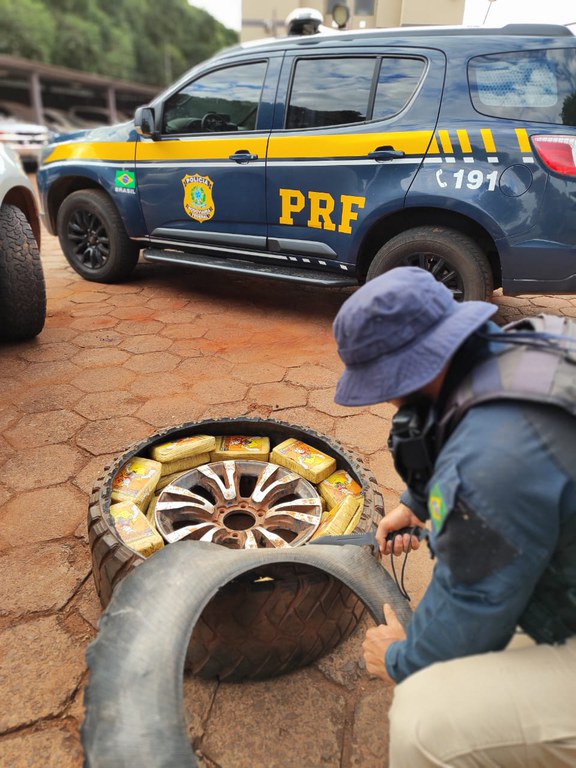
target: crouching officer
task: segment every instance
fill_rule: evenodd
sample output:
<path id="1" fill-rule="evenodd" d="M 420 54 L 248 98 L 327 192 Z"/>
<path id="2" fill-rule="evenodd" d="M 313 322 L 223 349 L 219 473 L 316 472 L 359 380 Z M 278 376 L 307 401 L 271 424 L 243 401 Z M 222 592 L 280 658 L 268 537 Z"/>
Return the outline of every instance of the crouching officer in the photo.
<path id="1" fill-rule="evenodd" d="M 335 402 L 352 407 L 389 401 L 398 406 L 389 441 L 397 468 L 408 484 L 399 506 L 381 520 L 377 536 L 382 553 L 390 550 L 385 536 L 406 526 L 422 526 L 430 520 L 430 545 L 436 558 L 432 580 L 405 633 L 390 608 L 385 606 L 386 624 L 368 630 L 363 648 L 368 672 L 390 683 L 398 683 L 390 713 L 390 768 L 418 768 L 425 766 L 506 766 L 531 767 L 576 766 L 576 343 L 558 334 L 566 332 L 563 319 L 543 316 L 505 331 L 489 320 L 497 308 L 485 302 L 455 302 L 450 291 L 422 269 L 408 267 L 395 269 L 367 283 L 344 303 L 334 322 L 334 331 L 345 370 L 337 386 Z M 519 626 L 534 642 L 508 647 Z M 408 535 L 395 546 L 407 549 Z"/>

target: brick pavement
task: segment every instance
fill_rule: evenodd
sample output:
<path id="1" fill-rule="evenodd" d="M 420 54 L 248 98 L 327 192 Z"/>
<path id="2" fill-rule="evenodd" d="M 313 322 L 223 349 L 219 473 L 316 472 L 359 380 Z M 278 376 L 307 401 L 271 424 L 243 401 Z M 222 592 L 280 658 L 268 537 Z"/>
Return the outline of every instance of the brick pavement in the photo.
<path id="1" fill-rule="evenodd" d="M 88 494 L 105 463 L 132 443 L 163 427 L 203 418 L 247 415 L 279 418 L 330 434 L 366 458 L 382 488 L 388 509 L 396 503 L 401 485 L 383 445 L 389 427 L 390 407 L 346 409 L 333 404 L 332 393 L 341 368 L 331 336 L 331 320 L 347 293 L 296 287 L 274 282 L 198 274 L 164 266 L 140 264 L 132 282 L 112 287 L 85 282 L 67 267 L 55 239 L 45 235 L 42 252 L 48 290 L 48 317 L 45 330 L 36 341 L 0 347 L 0 382 L 3 393 L 0 414 L 0 764 L 12 768 L 27 766 L 72 768 L 83 763 L 78 730 L 83 716 L 82 697 L 87 675 L 84 659 L 87 644 L 95 636 L 100 607 L 92 583 L 85 525 Z M 387 709 L 391 693 L 376 681 L 367 680 L 359 663 L 361 631 L 330 655 L 309 668 L 271 682 L 236 685 L 186 679 L 185 687 L 191 735 L 208 768 L 289 768 L 303 765 L 330 768 L 381 768 L 385 765 Z M 501 322 L 544 310 L 576 317 L 576 297 L 531 296 L 511 299 L 496 296 Z M 431 568 L 425 551 L 413 553 L 406 583 L 417 601 L 425 588 Z"/>

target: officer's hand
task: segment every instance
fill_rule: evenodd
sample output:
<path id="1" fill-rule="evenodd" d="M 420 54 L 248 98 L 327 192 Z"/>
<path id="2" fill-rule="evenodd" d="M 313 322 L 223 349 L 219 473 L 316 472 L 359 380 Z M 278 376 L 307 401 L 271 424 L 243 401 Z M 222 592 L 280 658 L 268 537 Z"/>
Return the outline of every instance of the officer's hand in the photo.
<path id="1" fill-rule="evenodd" d="M 423 527 L 422 523 L 405 504 L 400 503 L 396 508 L 382 518 L 378 526 L 376 537 L 381 554 L 390 554 L 392 551 L 392 543 L 386 540 L 388 535 L 403 528 L 416 526 Z M 421 542 L 415 537 L 408 534 L 394 537 L 394 554 L 399 554 L 408 551 L 408 549 L 417 549 Z"/>
<path id="2" fill-rule="evenodd" d="M 371 675 L 379 678 L 392 685 L 395 681 L 390 677 L 386 669 L 385 658 L 388 647 L 394 642 L 405 639 L 406 635 L 404 629 L 398 620 L 395 613 L 389 604 L 384 604 L 384 615 L 387 623 L 368 629 L 362 646 L 367 672 Z"/>

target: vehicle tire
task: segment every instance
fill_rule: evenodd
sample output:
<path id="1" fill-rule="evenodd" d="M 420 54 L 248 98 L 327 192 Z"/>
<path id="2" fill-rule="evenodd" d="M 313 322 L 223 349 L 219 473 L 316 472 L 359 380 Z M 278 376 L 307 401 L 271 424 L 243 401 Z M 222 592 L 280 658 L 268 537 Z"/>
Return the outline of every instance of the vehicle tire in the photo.
<path id="1" fill-rule="evenodd" d="M 44 326 L 46 315 L 46 296 L 44 276 L 38 246 L 29 223 L 22 211 L 13 205 L 5 204 L 0 207 L 0 338 L 5 341 L 19 341 L 32 338 L 40 333 Z"/>
<path id="2" fill-rule="evenodd" d="M 490 301 L 494 289 L 492 272 L 487 257 L 474 240 L 458 231 L 438 226 L 424 226 L 413 228 L 394 237 L 382 246 L 376 254 L 367 272 L 367 281 L 395 267 L 408 266 L 420 267 L 432 273 L 436 279 L 450 289 L 457 301 L 476 300 Z"/>
<path id="3" fill-rule="evenodd" d="M 360 601 L 344 586 L 330 577 L 299 565 L 289 574 L 271 572 L 259 581 L 238 579 L 221 590 L 198 621 L 189 650 L 187 666 L 197 676 L 232 681 L 270 677 L 309 664 L 350 635 L 362 617 L 364 609 Z M 208 420 L 167 429 L 132 447 L 105 469 L 104 475 L 97 481 L 91 496 L 88 515 L 88 531 L 93 564 L 94 581 L 103 606 L 107 605 L 113 592 L 128 573 L 145 562 L 144 558 L 122 543 L 115 533 L 109 514 L 112 481 L 120 469 L 133 455 L 146 456 L 152 445 L 196 434 L 230 435 L 247 434 L 269 436 L 272 447 L 292 436 L 335 456 L 340 467 L 347 470 L 361 484 L 364 494 L 364 509 L 357 530 L 366 532 L 383 516 L 383 501 L 376 482 L 361 461 L 336 442 L 311 430 L 274 420 L 240 418 Z M 298 638 L 298 650 L 286 654 L 285 637 Z M 268 648 L 264 663 L 261 656 L 263 644 Z"/>
<path id="4" fill-rule="evenodd" d="M 114 204 L 102 190 L 89 189 L 74 192 L 65 199 L 58 212 L 57 221 L 57 230 L 60 243 L 65 256 L 74 270 L 87 280 L 105 283 L 115 283 L 128 279 L 138 261 L 139 247 L 127 235 L 123 222 Z"/>
<path id="5" fill-rule="evenodd" d="M 81 733 L 87 768 L 183 768 L 198 765 L 187 732 L 183 693 L 183 674 L 191 633 L 214 595 L 239 578 L 254 578 L 273 567 L 279 572 L 298 566 L 340 583 L 367 608 L 377 623 L 384 623 L 382 607 L 385 602 L 391 605 L 404 625 L 410 621 L 411 610 L 387 571 L 362 548 L 351 545 L 337 547 L 308 545 L 297 548 L 248 550 L 232 550 L 206 542 L 182 541 L 165 548 L 135 571 L 119 586 L 101 620 L 97 639 L 88 647 L 87 658 L 90 674 L 84 701 L 86 714 Z M 265 660 L 268 649 L 262 645 L 259 661 Z M 254 764 L 265 764 L 265 756 L 255 756 Z M 293 647 L 298 638 L 291 637 Z"/>

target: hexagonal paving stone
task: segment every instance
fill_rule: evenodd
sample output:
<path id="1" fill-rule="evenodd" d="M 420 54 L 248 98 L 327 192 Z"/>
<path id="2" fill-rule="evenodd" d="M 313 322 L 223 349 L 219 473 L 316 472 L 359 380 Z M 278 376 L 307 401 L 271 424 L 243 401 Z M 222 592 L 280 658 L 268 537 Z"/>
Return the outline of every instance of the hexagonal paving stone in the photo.
<path id="1" fill-rule="evenodd" d="M 237 402 L 243 400 L 248 389 L 247 385 L 229 378 L 222 378 L 218 379 L 209 379 L 192 383 L 189 388 L 189 393 L 192 400 L 200 403 L 216 405 L 226 403 Z"/>
<path id="2" fill-rule="evenodd" d="M 98 455 L 111 452 L 120 452 L 125 450 L 133 444 L 145 438 L 149 432 L 149 425 L 131 416 L 100 420 L 89 424 L 77 434 L 77 444 L 93 455 Z"/>
<path id="3" fill-rule="evenodd" d="M 385 450 L 389 430 L 386 421 L 381 418 L 369 413 L 361 413 L 337 421 L 335 435 L 337 439 L 345 445 L 369 453 L 379 450 Z"/>
<path id="4" fill-rule="evenodd" d="M 65 482 L 75 475 L 85 465 L 86 459 L 82 453 L 74 447 L 63 445 L 50 445 L 37 448 L 14 452 L 12 456 L 9 456 L 2 468 L 2 480 L 7 487 L 19 491 L 45 487 Z"/>
<path id="5" fill-rule="evenodd" d="M 151 400 L 136 412 L 137 416 L 157 428 L 172 426 L 185 422 L 195 421 L 202 417 L 205 407 L 205 403 L 195 402 L 193 398 L 189 395 L 176 395 L 171 397 L 156 398 Z"/>
<path id="6" fill-rule="evenodd" d="M 91 563 L 89 551 L 83 544 L 73 539 L 27 544 L 26 531 L 22 528 L 21 541 L 25 546 L 14 547 L 0 555 L 0 604 L 2 611 L 14 616 L 21 616 L 30 612 L 59 610 L 75 593 L 90 571 Z M 36 574 L 44 574 L 44 578 L 36 578 Z"/>
<path id="7" fill-rule="evenodd" d="M 17 733 L 13 736 L 0 742 L 0 747 L 5 765 L 11 768 L 81 768 L 83 764 L 83 751 L 77 735 L 60 728 L 50 728 L 34 732 L 26 731 Z"/>
<path id="8" fill-rule="evenodd" d="M 306 364 L 296 368 L 289 368 L 286 377 L 286 381 L 311 388 L 330 388 L 335 389 L 338 378 L 334 371 L 320 365 L 310 364 Z"/>
<path id="9" fill-rule="evenodd" d="M 9 443 L 16 449 L 25 449 L 37 447 L 44 445 L 69 441 L 82 426 L 85 422 L 84 418 L 77 414 L 67 410 L 60 410 L 22 415 L 17 423 L 5 432 L 5 436 Z"/>
<path id="10" fill-rule="evenodd" d="M 168 352 L 150 352 L 132 356 L 129 361 L 125 364 L 125 367 L 144 375 L 148 375 L 155 374 L 162 378 L 162 374 L 168 374 L 176 368 L 181 362 L 181 358 Z"/>
<path id="11" fill-rule="evenodd" d="M 136 376 L 134 372 L 121 368 L 101 367 L 103 368 L 89 369 L 72 378 L 71 383 L 85 392 L 98 392 L 115 390 L 127 387 L 133 381 Z"/>
<path id="12" fill-rule="evenodd" d="M 122 390 L 92 393 L 84 396 L 76 405 L 75 409 L 79 414 L 92 421 L 122 416 L 130 416 L 141 404 L 141 398 L 136 397 Z"/>
<path id="13" fill-rule="evenodd" d="M 120 348 L 135 354 L 140 354 L 152 352 L 159 352 L 167 350 L 173 343 L 171 339 L 160 336 L 156 334 L 142 335 L 134 337 L 128 337 L 120 343 Z"/>
<path id="14" fill-rule="evenodd" d="M 84 368 L 120 366 L 127 361 L 130 357 L 129 353 L 117 348 L 106 347 L 102 348 L 90 348 L 80 349 L 72 358 L 73 362 L 80 367 Z"/>
<path id="15" fill-rule="evenodd" d="M 59 360 L 69 359 L 77 350 L 76 346 L 69 342 L 58 342 L 39 345 L 35 347 L 23 348 L 20 352 L 20 356 L 24 359 L 30 362 L 49 362 Z"/>
<path id="16" fill-rule="evenodd" d="M 248 397 L 261 404 L 270 406 L 275 410 L 306 405 L 308 398 L 308 391 L 304 388 L 282 382 L 267 383 L 257 384 L 249 388 Z"/>
<path id="17" fill-rule="evenodd" d="M 234 755 L 234 768 L 253 768 L 257 766 L 281 766 L 285 768 L 301 768 L 305 766 L 339 765 L 341 754 L 340 736 L 346 719 L 345 697 L 334 691 L 327 697 L 314 670 L 303 670 L 287 676 L 275 678 L 273 682 L 245 683 L 241 685 L 221 684 L 216 693 L 210 713 L 210 726 L 202 741 L 202 749 L 219 765 L 232 765 L 229 758 Z"/>
<path id="18" fill-rule="evenodd" d="M 57 383 L 52 385 L 48 388 L 43 386 L 30 388 L 19 392 L 19 394 L 11 396 L 11 402 L 21 410 L 30 413 L 35 413 L 54 410 L 58 408 L 71 408 L 83 395 L 82 391 L 71 385 L 66 383 Z"/>
<path id="19" fill-rule="evenodd" d="M 253 364 L 238 364 L 233 367 L 233 377 L 252 385 L 254 382 L 263 383 L 279 382 L 283 380 L 287 369 L 280 365 L 273 363 L 257 363 Z"/>
<path id="20" fill-rule="evenodd" d="M 0 535 L 14 546 L 22 545 L 24 530 L 26 541 L 30 542 L 57 539 L 73 535 L 80 522 L 85 520 L 87 512 L 87 499 L 85 494 L 68 485 L 39 489 L 19 494 L 6 504 L 0 518 Z"/>
<path id="21" fill-rule="evenodd" d="M 85 668 L 84 656 L 85 648 L 80 644 L 76 643 L 58 626 L 56 617 L 43 617 L 20 625 L 7 628 L 0 632 L 0 644 L 3 649 L 3 662 L 0 672 L 0 684 L 5 702 L 10 702 L 10 706 L 0 708 L 0 730 L 4 731 L 35 722 L 40 718 L 55 717 L 60 713 L 80 681 Z M 20 670 L 17 675 L 7 673 L 14 668 Z M 29 573 L 29 580 L 34 577 Z"/>

